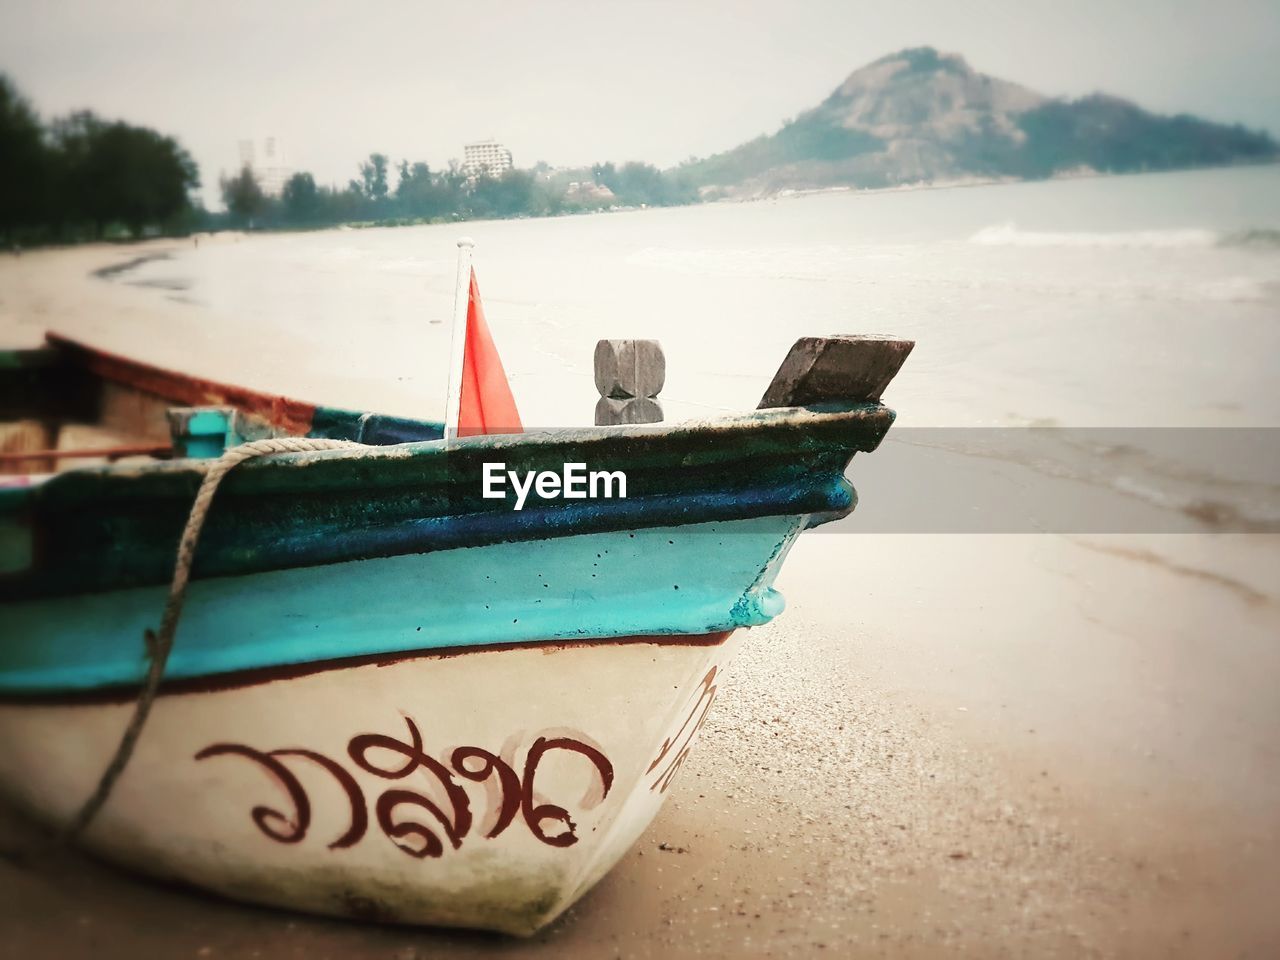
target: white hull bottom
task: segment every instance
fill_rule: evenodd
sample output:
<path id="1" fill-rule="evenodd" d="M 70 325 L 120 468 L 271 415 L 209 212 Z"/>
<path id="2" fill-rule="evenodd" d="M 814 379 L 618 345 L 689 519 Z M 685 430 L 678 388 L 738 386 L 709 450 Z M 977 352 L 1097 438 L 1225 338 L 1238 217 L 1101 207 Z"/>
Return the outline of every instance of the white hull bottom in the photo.
<path id="1" fill-rule="evenodd" d="M 215 687 L 167 692 L 158 699 L 130 764 L 82 841 L 94 852 L 138 870 L 202 887 L 233 898 L 313 912 L 403 923 L 476 927 L 527 936 L 559 915 L 612 867 L 652 821 L 702 722 L 738 637 L 565 643 L 451 651 L 350 665 L 293 676 L 242 675 Z M 133 701 L 0 703 L 0 787 L 35 816 L 57 827 L 66 824 L 93 790 L 133 709 Z"/>

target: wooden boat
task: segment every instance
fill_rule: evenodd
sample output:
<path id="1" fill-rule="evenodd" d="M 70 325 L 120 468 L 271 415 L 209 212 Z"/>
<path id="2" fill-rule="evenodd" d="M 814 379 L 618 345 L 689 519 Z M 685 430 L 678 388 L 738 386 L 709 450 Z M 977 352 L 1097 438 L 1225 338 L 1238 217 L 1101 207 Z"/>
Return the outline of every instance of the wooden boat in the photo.
<path id="1" fill-rule="evenodd" d="M 563 912 L 615 863 L 650 823 L 687 756 L 745 628 L 765 623 L 784 608 L 773 578 L 804 527 L 849 513 L 856 497 L 844 474 L 852 454 L 877 447 L 894 416 L 878 399 L 912 344 L 883 338 L 804 339 L 792 349 L 758 411 L 702 422 L 464 438 L 445 449 L 440 424 L 334 410 L 186 377 L 51 336 L 46 349 L 0 355 L 0 472 L 12 475 L 0 498 L 0 790 L 50 826 L 65 827 L 96 788 L 133 712 L 148 662 L 147 636 L 165 604 L 177 542 L 202 479 L 226 446 L 264 435 L 340 438 L 368 446 L 260 458 L 229 472 L 213 503 L 194 565 L 183 621 L 151 713 L 129 763 L 80 841 L 91 851 L 122 864 L 241 899 L 326 914 L 531 933 Z M 568 462 L 626 474 L 627 496 L 531 499 L 523 506 L 481 495 L 485 462 L 517 471 L 561 471 Z"/>

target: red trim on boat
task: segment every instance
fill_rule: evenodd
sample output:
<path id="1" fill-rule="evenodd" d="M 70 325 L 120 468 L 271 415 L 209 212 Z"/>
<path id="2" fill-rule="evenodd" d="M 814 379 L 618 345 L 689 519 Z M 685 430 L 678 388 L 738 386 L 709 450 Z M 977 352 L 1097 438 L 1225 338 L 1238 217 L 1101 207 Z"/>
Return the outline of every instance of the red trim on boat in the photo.
<path id="1" fill-rule="evenodd" d="M 444 659 L 476 653 L 496 653 L 521 649 L 537 649 L 547 654 L 580 647 L 646 644 L 656 646 L 719 646 L 732 634 L 731 630 L 705 634 L 685 635 L 642 635 L 608 638 L 572 639 L 484 644 L 394 652 L 251 669 L 222 674 L 164 681 L 160 688 L 160 695 L 212 693 L 303 677 L 319 673 L 372 665 L 384 667 L 419 659 Z M 0 693 L 0 705 L 72 706 L 129 703 L 137 698 L 138 686 L 115 686 L 99 689 L 26 694 Z"/>
<path id="2" fill-rule="evenodd" d="M 188 406 L 232 406 L 244 412 L 261 416 L 273 425 L 289 432 L 304 435 L 309 431 L 316 408 L 313 404 L 183 374 L 94 348 L 50 332 L 46 337 L 47 342 L 67 356 L 75 363 L 101 378 L 149 393 L 176 404 Z"/>
<path id="3" fill-rule="evenodd" d="M 170 445 L 154 444 L 134 444 L 97 448 L 67 449 L 47 449 L 0 453 L 0 467 L 32 460 L 50 459 L 103 458 L 110 460 L 134 456 L 168 457 L 173 455 L 173 449 Z"/>

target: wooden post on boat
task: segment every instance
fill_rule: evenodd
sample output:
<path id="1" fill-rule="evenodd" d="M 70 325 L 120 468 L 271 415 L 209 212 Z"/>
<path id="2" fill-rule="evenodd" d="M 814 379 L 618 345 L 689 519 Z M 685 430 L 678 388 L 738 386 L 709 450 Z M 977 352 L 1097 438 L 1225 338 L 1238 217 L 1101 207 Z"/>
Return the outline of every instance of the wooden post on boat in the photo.
<path id="1" fill-rule="evenodd" d="M 797 340 L 775 375 L 773 380 L 759 404 L 759 409 L 837 402 L 877 401 L 914 346 L 914 341 L 876 335 L 842 335 L 830 337 L 805 337 Z"/>
<path id="2" fill-rule="evenodd" d="M 595 409 L 595 425 L 637 424 L 662 422 L 663 411 L 657 397 L 665 382 L 665 356 L 657 340 L 599 340 L 596 346 L 594 357 L 594 377 L 600 397 Z"/>

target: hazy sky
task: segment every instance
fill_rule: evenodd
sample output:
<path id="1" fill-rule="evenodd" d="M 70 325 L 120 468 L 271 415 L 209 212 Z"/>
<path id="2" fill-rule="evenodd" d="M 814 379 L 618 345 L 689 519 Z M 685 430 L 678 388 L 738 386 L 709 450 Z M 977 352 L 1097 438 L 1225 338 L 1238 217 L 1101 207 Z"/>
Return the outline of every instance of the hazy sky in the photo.
<path id="1" fill-rule="evenodd" d="M 345 183 L 368 151 L 444 165 L 468 140 L 496 137 L 511 148 L 518 166 L 637 159 L 664 165 L 726 149 L 821 101 L 854 68 L 904 46 L 928 44 L 963 54 L 977 69 L 1058 96 L 1106 90 L 1162 112 L 1186 111 L 1280 132 L 1280 0 L 1004 0 L 776 2 L 644 2 L 392 2 L 262 0 L 253 3 L 122 0 L 100 3 L 0 0 L 0 70 L 7 72 L 45 117 L 83 107 L 174 133 L 199 162 L 207 199 L 214 200 L 219 172 L 235 172 L 239 139 L 275 135 L 292 167 L 314 171 L 319 182 Z"/>

